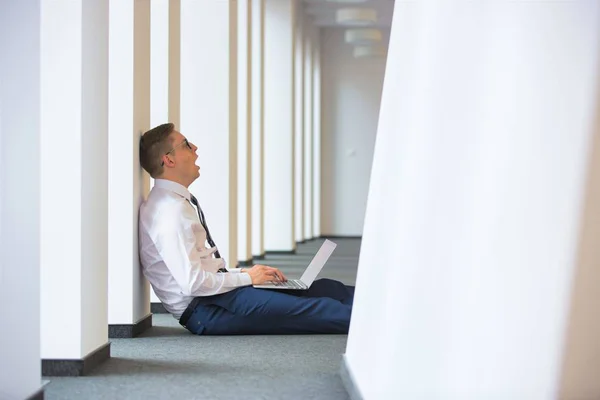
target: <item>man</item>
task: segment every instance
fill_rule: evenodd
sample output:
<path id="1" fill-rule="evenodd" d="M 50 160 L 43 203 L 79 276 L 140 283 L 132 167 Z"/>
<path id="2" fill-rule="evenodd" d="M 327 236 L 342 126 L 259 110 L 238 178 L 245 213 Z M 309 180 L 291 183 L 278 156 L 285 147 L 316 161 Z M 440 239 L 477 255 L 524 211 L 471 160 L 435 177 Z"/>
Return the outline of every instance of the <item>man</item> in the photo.
<path id="1" fill-rule="evenodd" d="M 289 291 L 257 289 L 251 286 L 276 280 L 286 281 L 285 275 L 277 268 L 261 265 L 246 269 L 227 269 L 213 241 L 197 200 L 187 189 L 200 175 L 196 152 L 197 148 L 170 124 L 163 124 L 145 132 L 140 141 L 140 161 L 142 166 L 155 180 L 155 185 L 140 209 L 139 230 L 140 257 L 144 273 L 167 310 L 193 334 L 271 334 L 318 333 L 348 333 L 354 293 L 354 288 L 333 280 L 321 279 L 314 282 L 308 290 Z"/>

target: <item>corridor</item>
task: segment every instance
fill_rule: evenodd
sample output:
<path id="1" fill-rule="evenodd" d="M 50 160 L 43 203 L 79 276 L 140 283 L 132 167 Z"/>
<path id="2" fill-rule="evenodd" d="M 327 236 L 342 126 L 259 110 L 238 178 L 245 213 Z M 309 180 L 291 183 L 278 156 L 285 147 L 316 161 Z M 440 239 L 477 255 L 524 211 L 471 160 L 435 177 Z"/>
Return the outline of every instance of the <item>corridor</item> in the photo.
<path id="1" fill-rule="evenodd" d="M 45 398 L 50 400 L 69 399 L 145 399 L 347 399 L 348 395 L 343 386 L 339 374 L 342 357 L 346 347 L 347 335 L 251 336 L 192 336 L 169 314 L 153 314 L 153 327 L 137 338 L 129 339 L 111 339 L 111 358 L 85 377 L 48 377 L 49 382 L 45 387 Z M 318 277 L 336 279 L 350 285 L 355 283 L 361 239 L 331 239 L 339 245 Z M 295 255 L 266 255 L 265 264 L 281 267 L 287 277 L 299 277 L 324 239 L 317 239 L 299 245 Z"/>

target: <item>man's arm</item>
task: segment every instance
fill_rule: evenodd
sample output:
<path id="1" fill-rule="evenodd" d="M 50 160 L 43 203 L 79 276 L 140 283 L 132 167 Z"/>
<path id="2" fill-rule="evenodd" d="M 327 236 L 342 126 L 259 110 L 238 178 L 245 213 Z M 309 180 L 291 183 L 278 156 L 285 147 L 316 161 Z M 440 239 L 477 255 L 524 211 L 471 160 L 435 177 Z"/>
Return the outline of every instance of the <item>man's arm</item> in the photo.
<path id="1" fill-rule="evenodd" d="M 187 296 L 207 296 L 225 293 L 239 287 L 255 284 L 261 284 L 275 280 L 284 281 L 288 280 L 284 274 L 276 268 L 263 265 L 256 265 L 248 269 L 242 268 L 233 273 L 222 273 L 212 272 L 214 265 L 205 268 L 203 264 L 217 261 L 218 259 L 211 258 L 207 259 L 197 250 L 196 237 L 192 230 L 190 221 L 186 221 L 186 217 L 173 215 L 169 218 L 161 218 L 164 222 L 156 238 L 152 238 L 162 259 L 181 289 L 182 293 Z"/>
<path id="2" fill-rule="evenodd" d="M 196 237 L 192 229 L 193 221 L 187 221 L 185 212 L 175 212 L 172 216 L 161 218 L 162 225 L 156 238 L 152 238 L 163 261 L 180 287 L 183 294 L 187 296 L 208 296 L 228 292 L 238 287 L 252 285 L 252 279 L 249 274 L 245 273 L 224 274 L 208 271 L 212 268 L 203 268 L 203 262 L 207 263 L 214 262 L 215 259 L 203 259 L 197 250 Z"/>

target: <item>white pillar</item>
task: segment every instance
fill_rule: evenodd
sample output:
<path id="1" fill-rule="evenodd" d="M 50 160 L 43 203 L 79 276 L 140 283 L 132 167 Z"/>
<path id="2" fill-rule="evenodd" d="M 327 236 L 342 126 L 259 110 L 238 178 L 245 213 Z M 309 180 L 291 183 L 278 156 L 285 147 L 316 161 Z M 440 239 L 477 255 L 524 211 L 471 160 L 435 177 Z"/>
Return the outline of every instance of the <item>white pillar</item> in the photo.
<path id="1" fill-rule="evenodd" d="M 313 52 L 313 63 L 312 68 L 313 72 L 312 87 L 312 109 L 313 113 L 312 138 L 313 143 L 312 152 L 313 167 L 312 176 L 312 190 L 313 194 L 312 207 L 312 237 L 317 238 L 321 236 L 321 141 L 321 64 L 320 49 L 321 41 L 320 28 L 316 25 L 314 29 Z"/>
<path id="2" fill-rule="evenodd" d="M 259 258 L 264 256 L 264 203 L 263 199 L 264 185 L 263 177 L 264 173 L 263 139 L 264 135 L 264 79 L 264 28 L 265 0 L 252 0 L 252 37 L 251 42 L 252 52 L 252 114 L 251 118 L 252 124 L 252 133 L 251 137 L 252 143 L 252 181 L 251 185 L 252 191 L 252 255 Z"/>
<path id="3" fill-rule="evenodd" d="M 171 122 L 169 119 L 169 90 L 170 86 L 169 77 L 169 52 L 170 48 L 169 43 L 169 27 L 170 29 L 169 19 L 170 15 L 169 10 L 171 0 L 151 0 L 150 46 L 151 47 L 150 56 L 150 126 L 154 127 L 167 122 Z"/>
<path id="4" fill-rule="evenodd" d="M 168 122 L 175 124 L 176 129 L 179 129 L 180 99 L 180 0 L 151 0 L 150 49 L 150 128 Z M 151 287 L 150 296 L 152 303 L 161 303 Z M 151 188 L 154 180 L 150 177 Z"/>
<path id="5" fill-rule="evenodd" d="M 252 48 L 251 44 L 252 34 L 252 0 L 238 0 L 238 80 L 238 149 L 237 153 L 238 173 L 238 260 L 245 265 L 252 263 L 252 161 Z"/>
<path id="6" fill-rule="evenodd" d="M 169 0 L 169 53 L 168 51 L 169 67 L 168 80 L 169 84 L 168 97 L 169 101 L 168 108 L 168 120 L 176 126 L 174 127 L 180 127 L 180 122 L 181 80 L 180 76 L 181 66 L 180 67 L 181 59 L 181 0 Z"/>
<path id="7" fill-rule="evenodd" d="M 180 117 L 180 0 L 151 0 L 150 47 L 150 127 L 154 127 L 167 122 L 173 123 L 178 130 Z"/>
<path id="8" fill-rule="evenodd" d="M 40 389 L 40 249 L 40 161 L 38 157 L 40 150 L 40 8 L 40 1 L 19 1 L 1 0 L 0 8 L 0 50 L 3 60 L 0 64 L 0 275 L 0 301 L 2 305 L 0 318 L 0 399 L 23 399 L 33 397 Z M 23 157 L 24 151 L 31 156 L 25 161 Z"/>
<path id="9" fill-rule="evenodd" d="M 313 97 L 313 52 L 315 39 L 313 34 L 314 28 L 313 24 L 307 20 L 305 30 L 304 65 L 304 120 L 305 118 L 304 147 L 304 235 L 305 239 L 313 239 L 313 209 L 312 205 L 313 201 Z"/>
<path id="10" fill-rule="evenodd" d="M 356 387 L 364 399 L 600 399 L 600 341 L 599 247 L 600 221 L 598 168 L 600 164 L 600 2 L 534 3 L 498 2 L 461 4 L 424 2 L 417 4 L 396 2 L 370 185 L 353 312 L 345 360 Z M 394 259 L 394 279 L 380 279 L 378 268 Z"/>
<path id="11" fill-rule="evenodd" d="M 108 221 L 109 227 L 109 272 L 108 315 L 111 337 L 132 337 L 152 324 L 149 306 L 149 286 L 142 273 L 139 261 L 138 236 L 138 218 L 139 206 L 147 194 L 149 187 L 149 176 L 139 165 L 139 141 L 141 134 L 150 128 L 150 0 L 110 0 L 109 15 L 109 163 L 108 167 L 109 181 L 108 199 L 109 209 Z"/>
<path id="12" fill-rule="evenodd" d="M 181 133 L 198 146 L 200 171 L 201 177 L 190 186 L 190 190 L 197 198 L 206 216 L 209 228 L 222 256 L 227 260 L 228 266 L 233 267 L 237 261 L 237 40 L 237 3 L 225 1 L 211 1 L 181 0 Z"/>
<path id="13" fill-rule="evenodd" d="M 291 0 L 265 0 L 264 104 L 265 110 L 264 141 L 264 200 L 265 208 L 264 221 L 265 247 L 267 251 L 295 251 L 294 206 L 294 102 L 294 66 L 295 2 Z"/>
<path id="14" fill-rule="evenodd" d="M 169 91 L 169 14 L 169 0 L 153 0 L 151 4 L 150 43 L 151 48 L 150 55 L 150 126 L 154 127 L 169 121 L 168 110 L 169 99 L 168 95 Z M 150 289 L 150 299 L 151 303 L 161 303 L 151 286 Z M 150 186 L 153 187 L 154 183 L 154 179 L 150 177 Z"/>
<path id="15" fill-rule="evenodd" d="M 97 351 L 97 357 L 108 357 L 107 317 L 108 211 L 108 0 L 88 1 L 42 1 L 41 12 L 41 249 L 41 355 L 44 363 L 52 369 L 52 360 L 80 360 Z"/>
<path id="16" fill-rule="evenodd" d="M 558 399 L 582 398 L 600 398 L 600 383 L 595 372 L 599 370 L 600 345 L 597 339 L 600 335 L 600 318 L 598 317 L 600 309 L 600 248 L 598 241 L 600 234 L 600 86 L 598 86 L 596 99 L 596 119 L 588 150 L 588 167 L 586 172 L 584 197 L 581 209 L 577 263 L 573 276 L 570 297 L 568 306 L 569 312 L 566 328 L 561 367 L 563 373 L 556 386 L 560 385 Z"/>
<path id="17" fill-rule="evenodd" d="M 304 22 L 307 17 L 299 9 L 296 18 L 296 25 L 294 49 L 295 59 L 294 86 L 295 84 L 295 142 L 295 180 L 294 178 L 295 186 L 294 192 L 295 200 L 295 241 L 300 242 L 305 240 L 305 218 L 304 209 L 305 205 L 304 192 L 304 130 L 305 126 L 304 115 L 305 104 L 304 103 L 304 88 L 305 84 L 304 75 L 305 61 L 304 46 L 306 33 L 303 28 Z"/>

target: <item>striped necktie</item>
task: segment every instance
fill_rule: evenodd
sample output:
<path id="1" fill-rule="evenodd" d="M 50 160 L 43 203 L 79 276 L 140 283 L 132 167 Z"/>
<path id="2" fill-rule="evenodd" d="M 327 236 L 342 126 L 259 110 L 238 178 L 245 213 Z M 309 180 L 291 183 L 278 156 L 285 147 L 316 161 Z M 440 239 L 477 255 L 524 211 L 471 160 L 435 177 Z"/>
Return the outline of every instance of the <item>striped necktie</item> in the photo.
<path id="1" fill-rule="evenodd" d="M 207 240 L 208 244 L 212 247 L 216 247 L 216 245 L 211 236 L 210 232 L 206 223 L 205 217 L 201 208 L 195 196 L 191 195 L 191 203 L 197 208 L 200 221 L 201 224 L 206 232 Z M 214 253 L 216 258 L 221 258 L 219 251 L 218 250 Z"/>

